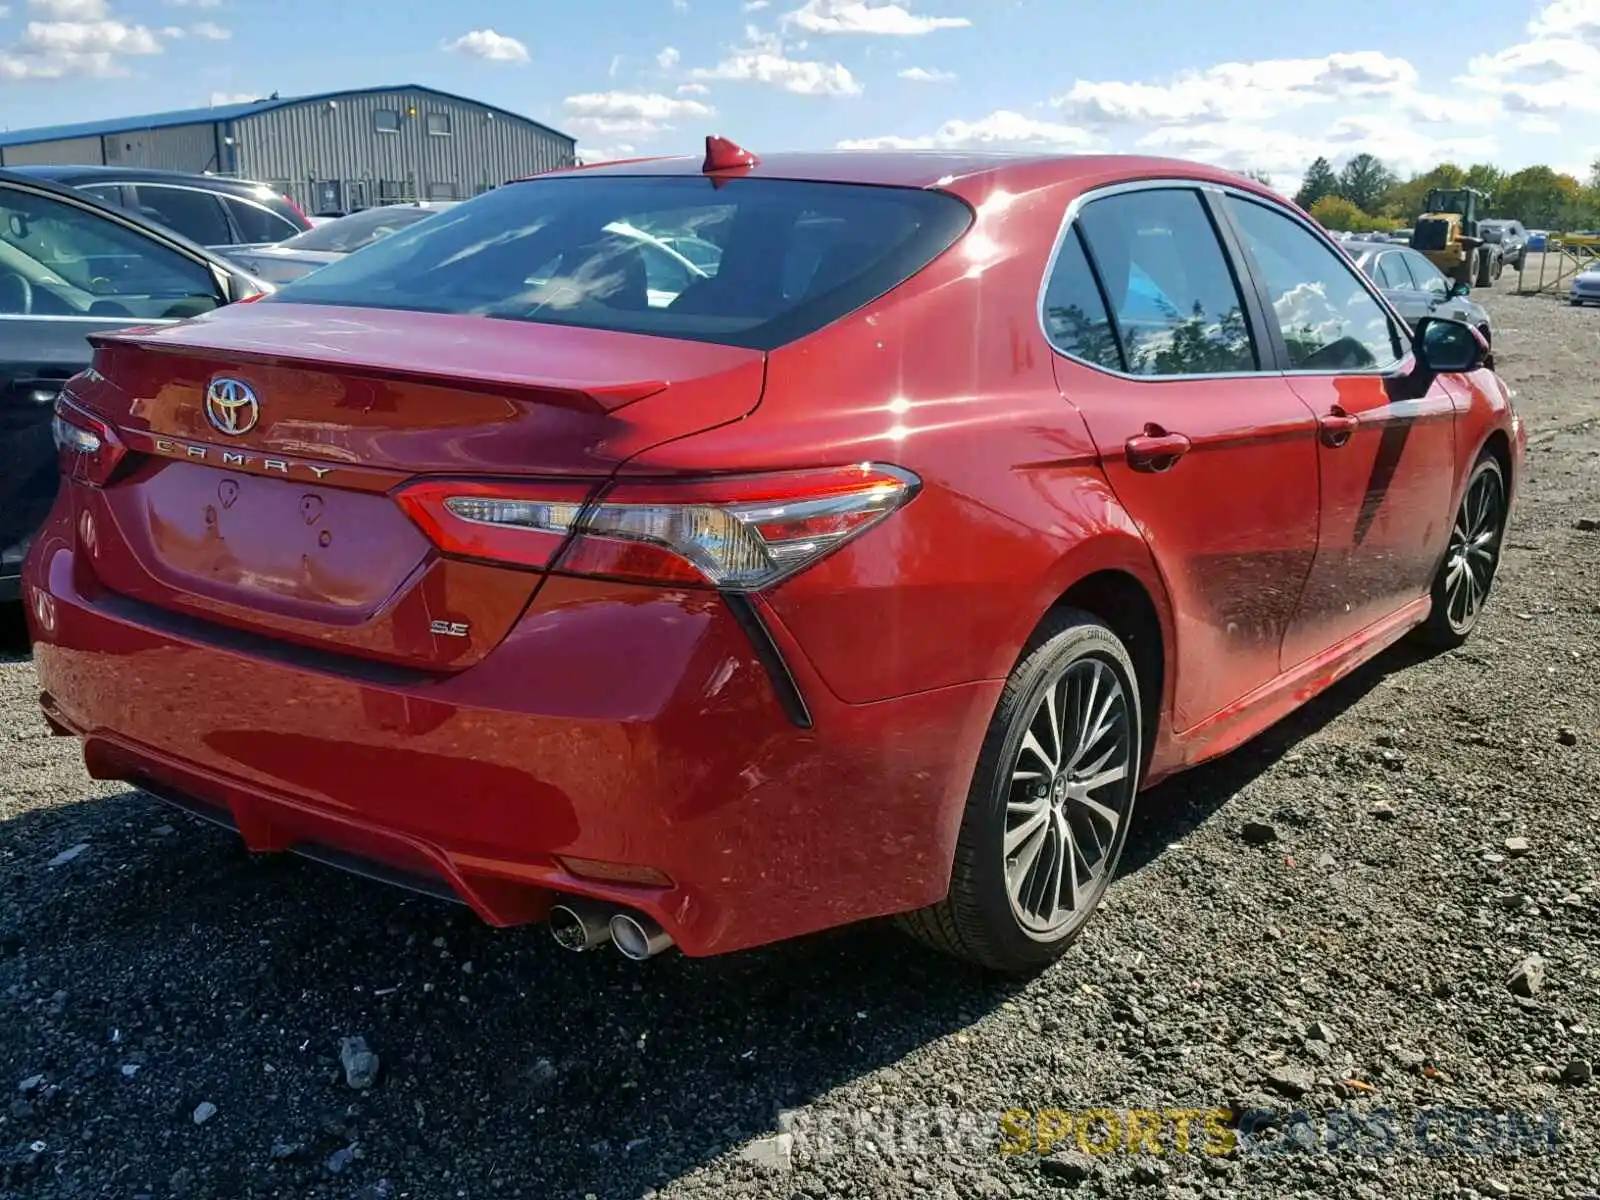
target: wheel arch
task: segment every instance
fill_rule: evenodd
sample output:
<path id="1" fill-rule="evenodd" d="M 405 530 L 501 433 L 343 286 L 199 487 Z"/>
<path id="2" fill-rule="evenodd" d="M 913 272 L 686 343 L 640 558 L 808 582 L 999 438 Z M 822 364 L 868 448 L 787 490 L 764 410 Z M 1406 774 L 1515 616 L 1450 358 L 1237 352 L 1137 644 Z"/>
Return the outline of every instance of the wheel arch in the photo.
<path id="1" fill-rule="evenodd" d="M 1142 538 L 1130 533 L 1107 533 L 1077 547 L 1059 563 L 1036 606 L 1037 618 L 1015 658 L 1025 657 L 1039 628 L 1061 607 L 1085 611 L 1106 623 L 1124 644 L 1139 676 L 1144 765 L 1148 768 L 1160 730 L 1170 709 L 1177 657 L 1176 631 L 1169 594 Z"/>
<path id="2" fill-rule="evenodd" d="M 1509 435 L 1502 429 L 1496 428 L 1487 435 L 1473 459 L 1474 464 L 1486 454 L 1491 455 L 1496 459 L 1501 470 L 1508 499 L 1513 495 L 1517 482 L 1514 476 L 1514 462 Z"/>

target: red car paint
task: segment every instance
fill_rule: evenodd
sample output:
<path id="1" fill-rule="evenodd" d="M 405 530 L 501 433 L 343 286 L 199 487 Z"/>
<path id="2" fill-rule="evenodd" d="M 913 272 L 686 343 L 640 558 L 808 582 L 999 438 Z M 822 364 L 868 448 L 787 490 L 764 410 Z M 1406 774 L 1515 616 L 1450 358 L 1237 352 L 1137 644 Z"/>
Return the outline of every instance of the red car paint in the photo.
<path id="1" fill-rule="evenodd" d="M 1139 381 L 1100 371 L 1054 352 L 1039 324 L 1040 285 L 1069 203 L 1090 191 L 1134 179 L 1194 179 L 1277 200 L 1247 181 L 1193 164 L 1113 157 L 1015 159 L 854 154 L 638 162 L 601 168 L 608 177 L 697 175 L 704 164 L 737 176 L 945 189 L 973 207 L 975 223 L 947 252 L 879 299 L 771 352 L 666 338 L 424 313 L 263 302 L 105 343 L 71 401 L 115 429 L 127 456 L 109 486 L 69 479 L 24 573 L 45 713 L 57 730 L 82 737 L 92 774 L 136 782 L 229 816 L 255 850 L 327 846 L 445 885 L 493 924 L 538 920 L 557 892 L 601 897 L 651 914 L 690 955 L 724 952 L 932 903 L 944 895 L 974 762 L 1005 678 L 1043 615 L 1064 597 L 1142 594 L 1162 635 L 1146 662 L 1154 718 L 1144 784 L 1240 745 L 1426 618 L 1429 589 L 1466 476 L 1485 445 L 1502 448 L 1515 495 L 1526 436 L 1491 371 L 1439 379 L 1421 400 L 1397 407 L 1378 378 L 1333 375 Z M 555 501 L 651 495 L 689 481 L 850 467 L 888 463 L 920 481 L 914 498 L 819 562 L 734 602 L 696 579 L 632 582 L 570 576 L 562 537 L 533 541 L 514 565 L 440 539 L 437 479 L 501 480 Z M 203 416 L 207 383 L 221 373 L 247 379 L 264 400 L 259 426 L 223 440 Z M 575 876 L 563 858 L 641 867 L 660 887 Z M 1410 431 L 1397 463 L 1375 484 L 1374 466 L 1390 429 Z M 1179 451 L 1171 470 L 1147 471 L 1138 459 Z"/>

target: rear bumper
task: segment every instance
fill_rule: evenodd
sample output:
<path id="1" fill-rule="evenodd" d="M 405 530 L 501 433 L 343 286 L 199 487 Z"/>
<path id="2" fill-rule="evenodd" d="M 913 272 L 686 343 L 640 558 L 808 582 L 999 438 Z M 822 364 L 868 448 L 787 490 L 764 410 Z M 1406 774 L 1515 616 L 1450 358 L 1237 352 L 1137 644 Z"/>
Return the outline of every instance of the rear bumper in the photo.
<path id="1" fill-rule="evenodd" d="M 583 894 L 647 912 L 692 956 L 726 952 L 935 902 L 946 891 L 959 819 L 980 743 L 1001 683 L 979 683 L 860 706 L 838 702 L 775 623 L 771 632 L 793 670 L 814 727 L 797 727 L 746 632 L 719 597 L 553 578 L 507 639 L 477 665 L 447 678 L 366 669 L 346 658 L 300 653 L 99 592 L 58 527 L 41 537 L 24 573 L 44 712 L 60 732 L 81 736 L 91 774 L 146 786 L 236 827 L 252 849 L 352 856 L 429 891 L 447 889 L 494 925 L 540 920 L 554 893 Z M 596 882 L 569 873 L 557 856 L 652 867 L 673 881 L 663 888 Z"/>

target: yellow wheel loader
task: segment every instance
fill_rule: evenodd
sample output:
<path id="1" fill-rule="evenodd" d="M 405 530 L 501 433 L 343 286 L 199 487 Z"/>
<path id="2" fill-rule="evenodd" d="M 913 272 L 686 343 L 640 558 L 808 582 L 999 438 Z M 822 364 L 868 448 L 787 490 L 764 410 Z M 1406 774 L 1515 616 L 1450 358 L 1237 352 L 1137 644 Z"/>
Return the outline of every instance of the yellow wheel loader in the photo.
<path id="1" fill-rule="evenodd" d="M 1425 211 L 1415 220 L 1410 246 L 1423 254 L 1441 271 L 1457 283 L 1469 286 L 1488 287 L 1502 272 L 1504 265 L 1499 246 L 1484 240 L 1479 233 L 1478 223 L 1481 209 L 1487 206 L 1488 196 L 1474 188 L 1432 189 L 1426 198 Z"/>

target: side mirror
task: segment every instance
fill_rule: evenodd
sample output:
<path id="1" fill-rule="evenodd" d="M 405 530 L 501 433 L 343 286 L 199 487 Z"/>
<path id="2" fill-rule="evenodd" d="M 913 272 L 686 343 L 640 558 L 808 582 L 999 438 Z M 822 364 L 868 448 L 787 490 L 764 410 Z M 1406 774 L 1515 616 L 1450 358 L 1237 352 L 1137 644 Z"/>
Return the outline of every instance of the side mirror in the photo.
<path id="1" fill-rule="evenodd" d="M 1457 282 L 1450 289 L 1449 295 L 1453 298 L 1463 298 L 1469 295 L 1472 289 L 1469 284 L 1462 282 Z"/>
<path id="2" fill-rule="evenodd" d="M 1413 344 L 1418 364 L 1430 375 L 1469 372 L 1485 365 L 1489 347 L 1477 331 L 1465 323 L 1441 318 L 1427 318 L 1418 322 Z"/>
<path id="3" fill-rule="evenodd" d="M 268 294 L 275 289 L 264 281 L 258 280 L 243 271 L 230 271 L 224 276 L 226 302 L 235 303 Z"/>

